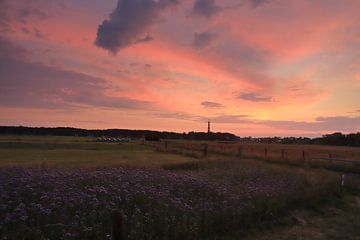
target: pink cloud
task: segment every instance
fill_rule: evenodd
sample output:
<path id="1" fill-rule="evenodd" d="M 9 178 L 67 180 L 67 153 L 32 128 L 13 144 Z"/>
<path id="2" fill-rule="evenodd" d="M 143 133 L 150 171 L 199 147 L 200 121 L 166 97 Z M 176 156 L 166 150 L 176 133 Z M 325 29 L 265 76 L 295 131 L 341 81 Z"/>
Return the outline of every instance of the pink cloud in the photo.
<path id="1" fill-rule="evenodd" d="M 347 85 L 343 83 L 344 79 L 360 80 L 360 74 L 353 74 L 359 60 L 357 46 L 360 38 L 358 17 L 359 1 L 310 1 L 251 1 L 239 5 L 237 1 L 198 1 L 201 11 L 210 5 L 210 17 L 194 18 L 192 13 L 195 1 L 181 1 L 172 9 L 156 10 L 156 22 L 143 22 L 135 35 L 131 35 L 131 43 L 107 49 L 121 49 L 116 57 L 94 45 L 98 27 L 115 7 L 117 1 L 90 1 L 85 9 L 79 1 L 68 2 L 66 8 L 53 1 L 15 1 L 5 0 L 11 8 L 0 8 L 0 24 L 13 30 L 0 33 L 5 37 L 27 49 L 25 55 L 15 62 L 24 71 L 5 73 L 12 79 L 18 79 L 12 83 L 2 79 L 0 89 L 10 89 L 4 94 L 1 102 L 17 108 L 26 104 L 28 108 L 52 107 L 85 105 L 99 112 L 104 108 L 112 109 L 111 116 L 127 115 L 136 111 L 158 111 L 164 115 L 156 115 L 146 112 L 128 119 L 130 125 L 148 116 L 153 127 L 162 128 L 157 122 L 159 117 L 172 116 L 167 118 L 172 129 L 182 129 L 185 120 L 190 127 L 202 129 L 201 121 L 206 118 L 228 121 L 218 123 L 220 129 L 231 130 L 241 129 L 258 133 L 313 131 L 333 127 L 324 123 L 342 124 L 344 119 L 313 120 L 317 116 L 342 116 L 341 108 L 352 109 L 353 103 L 336 90 L 341 86 L 343 92 L 354 91 L 358 84 Z M 254 115 L 252 120 L 241 118 L 240 122 L 228 122 L 240 115 Z M 11 87 L 15 87 L 28 98 L 11 98 L 15 94 Z M 290 117 L 299 115 L 299 111 L 307 115 L 297 120 Z M 4 64 L 10 65 L 9 56 L 5 55 Z M 124 39 L 122 34 L 116 33 L 117 39 Z M 298 127 L 309 124 L 314 127 Z M 27 11 L 20 12 L 23 6 Z M 199 118 L 193 118 L 193 112 Z M 42 33 L 45 37 L 39 38 Z"/>

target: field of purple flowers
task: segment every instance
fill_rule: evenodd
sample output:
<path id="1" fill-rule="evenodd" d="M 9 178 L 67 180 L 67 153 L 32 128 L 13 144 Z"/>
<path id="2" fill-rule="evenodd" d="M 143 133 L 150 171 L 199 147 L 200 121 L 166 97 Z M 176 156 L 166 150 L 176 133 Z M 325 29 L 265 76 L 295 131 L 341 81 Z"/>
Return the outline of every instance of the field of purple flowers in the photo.
<path id="1" fill-rule="evenodd" d="M 113 213 L 124 212 L 122 239 L 220 239 L 233 233 L 240 233 L 247 228 L 264 224 L 268 221 L 272 221 L 290 206 L 297 202 L 312 198 L 316 195 L 326 194 L 335 184 L 333 178 L 291 169 L 287 170 L 270 167 L 266 167 L 244 164 L 226 164 L 193 171 L 173 171 L 156 169 L 124 168 L 69 169 L 51 168 L 0 168 L 0 239 L 113 239 Z"/>

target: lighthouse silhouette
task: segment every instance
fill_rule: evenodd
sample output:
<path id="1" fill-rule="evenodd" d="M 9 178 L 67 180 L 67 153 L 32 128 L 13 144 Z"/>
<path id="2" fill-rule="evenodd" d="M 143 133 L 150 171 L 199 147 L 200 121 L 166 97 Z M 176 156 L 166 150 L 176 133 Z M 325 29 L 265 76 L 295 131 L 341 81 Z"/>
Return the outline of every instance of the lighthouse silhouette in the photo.
<path id="1" fill-rule="evenodd" d="M 210 120 L 208 120 L 208 128 L 207 133 L 210 133 L 211 132 L 210 125 Z"/>

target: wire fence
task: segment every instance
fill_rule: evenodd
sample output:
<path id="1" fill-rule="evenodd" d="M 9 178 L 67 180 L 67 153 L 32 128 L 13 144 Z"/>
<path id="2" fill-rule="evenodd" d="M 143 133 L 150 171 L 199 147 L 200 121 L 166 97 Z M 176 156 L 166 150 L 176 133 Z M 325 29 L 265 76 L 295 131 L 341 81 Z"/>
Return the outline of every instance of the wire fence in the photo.
<path id="1" fill-rule="evenodd" d="M 355 172 L 360 173 L 360 148 L 311 145 L 296 145 L 274 144 L 245 143 L 227 142 L 211 142 L 191 141 L 169 140 L 161 140 L 163 141 L 155 142 L 145 141 L 142 143 L 151 146 L 152 146 L 161 151 L 166 151 L 184 154 L 189 156 L 205 158 L 208 157 L 235 157 L 239 159 L 246 158 L 286 164 L 302 166 L 307 168 L 316 167 L 320 167 L 349 172 Z"/>

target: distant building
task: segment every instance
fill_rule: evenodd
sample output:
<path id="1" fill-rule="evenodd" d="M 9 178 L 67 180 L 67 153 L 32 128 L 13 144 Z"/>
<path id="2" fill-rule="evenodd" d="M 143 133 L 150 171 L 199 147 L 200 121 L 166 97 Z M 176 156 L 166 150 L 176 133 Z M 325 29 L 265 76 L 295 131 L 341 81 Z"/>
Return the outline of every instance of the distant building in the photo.
<path id="1" fill-rule="evenodd" d="M 210 125 L 210 121 L 208 121 L 208 129 L 207 133 L 210 133 L 211 132 Z"/>

